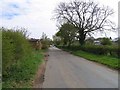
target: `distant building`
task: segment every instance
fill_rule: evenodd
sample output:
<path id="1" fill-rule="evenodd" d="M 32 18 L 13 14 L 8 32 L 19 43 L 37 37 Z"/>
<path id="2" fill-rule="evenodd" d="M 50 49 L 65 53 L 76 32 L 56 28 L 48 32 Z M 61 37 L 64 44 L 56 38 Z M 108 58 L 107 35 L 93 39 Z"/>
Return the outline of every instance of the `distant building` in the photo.
<path id="1" fill-rule="evenodd" d="M 113 42 L 115 44 L 119 44 L 120 46 L 120 37 L 113 39 L 112 43 Z"/>
<path id="2" fill-rule="evenodd" d="M 94 40 L 94 44 L 97 45 L 101 45 L 101 41 L 97 40 Z"/>
<path id="3" fill-rule="evenodd" d="M 111 41 L 116 42 L 118 41 L 118 38 L 115 38 Z"/>
<path id="4" fill-rule="evenodd" d="M 30 39 L 29 40 L 29 41 L 33 48 L 37 49 L 35 50 L 40 50 L 42 47 L 41 40 L 40 39 L 36 39 L 32 38 Z"/>

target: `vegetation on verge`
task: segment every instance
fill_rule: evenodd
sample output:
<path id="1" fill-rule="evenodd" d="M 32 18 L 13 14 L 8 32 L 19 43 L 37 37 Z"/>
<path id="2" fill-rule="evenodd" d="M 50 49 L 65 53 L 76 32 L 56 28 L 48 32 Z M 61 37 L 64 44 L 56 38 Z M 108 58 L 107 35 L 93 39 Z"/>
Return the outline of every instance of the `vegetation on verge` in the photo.
<path id="1" fill-rule="evenodd" d="M 36 73 L 38 69 L 38 67 L 43 61 L 43 56 L 44 58 L 43 51 L 44 50 L 34 50 L 31 46 L 26 35 L 26 31 L 25 31 L 22 29 L 16 29 L 18 30 L 2 28 L 0 29 L 2 32 L 2 64 L 2 87 L 5 88 L 28 88 L 32 87 L 32 82 Z"/>
<path id="2" fill-rule="evenodd" d="M 102 55 L 111 56 L 118 58 L 119 58 L 120 53 L 118 52 L 120 52 L 120 48 L 117 47 L 119 46 L 114 45 L 116 46 L 105 46 L 99 45 L 101 46 L 95 45 L 87 45 L 83 46 L 79 47 L 81 46 L 70 46 L 72 47 L 64 46 L 57 46 L 58 48 L 62 48 L 67 49 L 73 51 L 81 50 L 87 52 L 98 55 Z"/>
<path id="3" fill-rule="evenodd" d="M 17 64 L 12 65 L 10 69 L 9 74 L 7 77 L 3 77 L 3 79 L 6 79 L 4 80 L 3 81 L 3 88 L 32 88 L 33 82 L 34 78 L 35 80 L 35 75 L 38 69 L 38 67 L 43 61 L 43 56 L 44 58 L 43 52 L 45 51 L 37 51 L 35 50 L 31 53 L 33 54 L 29 57 L 25 57 L 27 58 L 23 60 L 16 63 Z"/>
<path id="4" fill-rule="evenodd" d="M 116 70 L 120 69 L 119 62 L 119 58 L 115 57 L 108 55 L 110 56 L 104 55 L 95 54 L 83 51 L 79 49 L 75 50 L 76 49 L 71 49 L 63 47 L 58 47 L 61 48 L 66 51 L 68 51 L 77 56 L 79 56 L 87 59 L 93 61 L 98 62 L 107 66 L 111 68 L 118 69 Z"/>
<path id="5" fill-rule="evenodd" d="M 10 67 L 18 62 L 23 60 L 32 55 L 32 48 L 30 46 L 28 40 L 27 42 L 27 37 L 25 35 L 24 31 L 20 30 L 15 30 L 2 28 L 2 59 L 3 63 L 2 61 L 3 68 L 2 66 L 3 70 L 2 69 L 3 73 L 3 76 L 7 76 L 9 75 L 9 71 Z"/>
<path id="6" fill-rule="evenodd" d="M 115 69 L 119 69 L 120 67 L 118 63 L 118 58 L 113 57 L 109 56 L 101 55 L 97 55 L 89 53 L 82 51 L 75 51 L 77 52 L 73 52 L 73 54 L 87 59 L 92 61 L 99 62 L 100 63 L 108 66 Z"/>

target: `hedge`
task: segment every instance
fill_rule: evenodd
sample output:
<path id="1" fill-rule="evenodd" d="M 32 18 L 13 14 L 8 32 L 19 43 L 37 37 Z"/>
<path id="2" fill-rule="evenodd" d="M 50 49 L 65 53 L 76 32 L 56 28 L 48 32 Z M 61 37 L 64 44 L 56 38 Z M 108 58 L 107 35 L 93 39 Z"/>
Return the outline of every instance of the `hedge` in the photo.
<path id="1" fill-rule="evenodd" d="M 110 46 L 98 45 L 100 46 L 96 45 L 86 45 L 84 46 L 70 46 L 72 47 L 64 46 L 57 46 L 58 48 L 62 48 L 71 50 L 72 51 L 81 50 L 91 53 L 101 55 L 109 55 L 117 57 L 120 55 L 119 51 L 120 53 L 120 48 L 117 47 L 119 46 Z"/>
<path id="2" fill-rule="evenodd" d="M 30 45 L 27 39 L 23 30 L 16 30 L 10 29 L 0 28 L 1 31 L 2 29 L 2 67 L 3 71 L 2 69 L 3 77 L 3 81 L 9 76 L 11 75 L 9 74 L 12 74 L 10 70 L 11 70 L 11 66 L 12 68 L 18 61 L 25 60 L 25 58 L 31 56 L 32 52 L 31 46 Z M 19 68 L 19 65 L 18 66 Z"/>

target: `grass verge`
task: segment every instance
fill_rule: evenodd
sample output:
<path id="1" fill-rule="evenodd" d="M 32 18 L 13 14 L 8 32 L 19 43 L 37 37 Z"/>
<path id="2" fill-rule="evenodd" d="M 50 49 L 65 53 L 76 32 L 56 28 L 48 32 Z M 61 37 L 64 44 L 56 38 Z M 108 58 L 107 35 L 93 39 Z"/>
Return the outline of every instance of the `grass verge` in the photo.
<path id="1" fill-rule="evenodd" d="M 8 76 L 10 77 L 5 77 L 9 79 L 5 79 L 2 86 L 4 88 L 31 88 L 32 86 L 35 75 L 38 69 L 38 66 L 45 61 L 43 60 L 44 56 L 44 52 L 46 51 L 42 50 L 39 50 L 41 51 L 33 51 L 33 53 L 31 57 L 26 57 L 26 60 L 21 60 L 23 61 L 18 62 L 14 65 L 12 67 L 10 72 L 13 74 Z"/>
<path id="2" fill-rule="evenodd" d="M 63 49 L 63 50 L 71 52 L 72 54 L 77 56 L 82 57 L 88 60 L 100 63 L 105 65 L 109 67 L 117 70 L 120 69 L 119 63 L 119 59 L 115 57 L 102 55 L 97 55 L 83 51 L 79 50 L 80 51 L 72 51 L 68 49 Z"/>

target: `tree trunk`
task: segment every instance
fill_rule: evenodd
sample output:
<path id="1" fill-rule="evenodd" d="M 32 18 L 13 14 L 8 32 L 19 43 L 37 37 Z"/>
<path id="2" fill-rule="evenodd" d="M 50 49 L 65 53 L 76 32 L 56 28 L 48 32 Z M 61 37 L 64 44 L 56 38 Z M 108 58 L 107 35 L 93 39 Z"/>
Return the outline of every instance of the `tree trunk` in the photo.
<path id="1" fill-rule="evenodd" d="M 63 42 L 63 46 L 67 45 L 67 41 L 65 39 Z"/>
<path id="2" fill-rule="evenodd" d="M 71 45 L 71 41 L 69 41 L 68 46 L 69 48 Z"/>
<path id="3" fill-rule="evenodd" d="M 82 47 L 85 43 L 85 39 L 86 35 L 84 32 L 84 29 L 80 29 L 79 32 L 79 42 Z"/>

